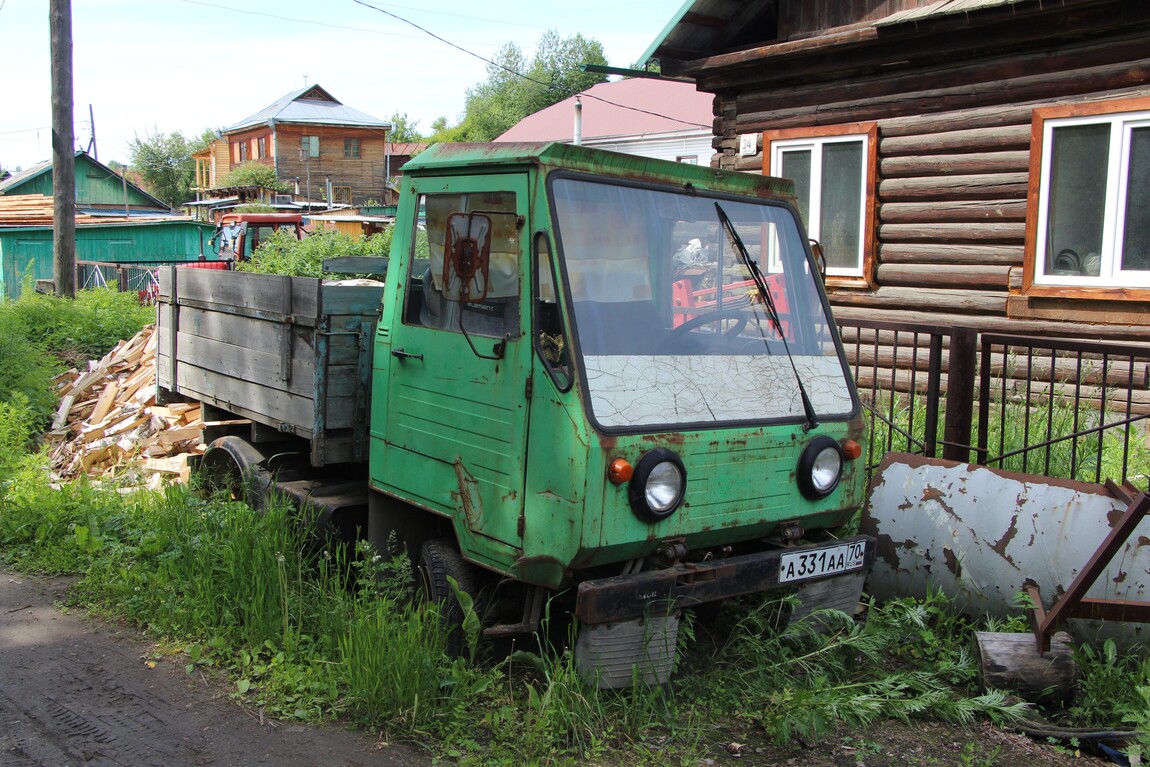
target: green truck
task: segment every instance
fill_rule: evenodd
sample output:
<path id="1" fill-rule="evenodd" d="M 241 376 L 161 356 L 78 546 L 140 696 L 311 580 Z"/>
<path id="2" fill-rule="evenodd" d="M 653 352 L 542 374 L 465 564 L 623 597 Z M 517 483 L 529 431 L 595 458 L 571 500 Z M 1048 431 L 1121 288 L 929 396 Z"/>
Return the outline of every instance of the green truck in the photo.
<path id="1" fill-rule="evenodd" d="M 860 404 L 788 181 L 555 144 L 438 144 L 407 164 L 384 286 L 329 284 L 316 279 L 172 268 L 160 275 L 158 379 L 162 396 L 199 400 L 214 425 L 203 465 L 250 484 L 256 496 L 274 490 L 315 507 L 318 523 L 347 536 L 367 536 L 381 552 L 403 545 L 449 626 L 461 616 L 447 578 L 475 595 L 489 636 L 535 632 L 547 601 L 579 619 L 576 659 L 587 681 L 607 687 L 668 678 L 681 611 L 741 595 L 797 587 L 808 605 L 853 605 L 875 556 L 873 538 L 834 536 L 864 500 L 863 425 Z"/>

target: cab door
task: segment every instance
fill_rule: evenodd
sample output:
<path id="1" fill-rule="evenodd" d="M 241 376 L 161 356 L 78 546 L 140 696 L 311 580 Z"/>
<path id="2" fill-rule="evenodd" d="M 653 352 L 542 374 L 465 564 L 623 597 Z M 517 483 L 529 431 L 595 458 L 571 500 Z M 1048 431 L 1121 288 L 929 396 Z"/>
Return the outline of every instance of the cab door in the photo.
<path id="1" fill-rule="evenodd" d="M 390 491 L 421 506 L 452 517 L 464 551 L 474 559 L 485 558 L 478 549 L 516 549 L 520 547 L 531 350 L 525 322 L 528 238 L 528 183 L 523 173 L 495 177 L 427 180 L 417 186 L 427 227 L 417 232 L 402 291 L 402 320 L 392 325 L 383 463 Z M 477 267 L 468 248 L 482 248 L 485 237 L 489 248 L 485 263 Z"/>

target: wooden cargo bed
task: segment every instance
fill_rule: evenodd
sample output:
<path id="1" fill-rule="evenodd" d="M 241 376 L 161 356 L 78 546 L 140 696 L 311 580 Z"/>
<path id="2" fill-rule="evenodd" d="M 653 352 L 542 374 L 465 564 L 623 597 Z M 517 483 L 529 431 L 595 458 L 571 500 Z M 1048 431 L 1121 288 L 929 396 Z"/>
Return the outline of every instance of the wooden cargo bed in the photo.
<path id="1" fill-rule="evenodd" d="M 313 278 L 173 267 L 161 267 L 158 312 L 157 381 L 160 389 L 201 401 L 280 432 L 311 441 L 310 462 L 316 466 L 367 460 L 372 340 L 382 301 L 382 285 L 335 285 Z"/>

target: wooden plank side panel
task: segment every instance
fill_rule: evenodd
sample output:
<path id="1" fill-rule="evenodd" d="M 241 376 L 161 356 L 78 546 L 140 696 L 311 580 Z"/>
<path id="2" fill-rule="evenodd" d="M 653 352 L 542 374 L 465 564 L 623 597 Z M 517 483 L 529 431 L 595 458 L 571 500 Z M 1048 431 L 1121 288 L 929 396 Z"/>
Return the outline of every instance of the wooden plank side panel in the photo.
<path id="1" fill-rule="evenodd" d="M 340 315 L 350 315 L 372 317 L 378 318 L 382 308 L 383 286 L 355 285 L 323 285 L 321 289 L 324 314 L 335 316 Z"/>
<path id="2" fill-rule="evenodd" d="M 314 278 L 252 273 L 242 273 L 214 270 L 184 268 L 176 270 L 177 292 L 181 303 L 185 301 L 243 310 L 253 313 L 284 314 L 294 315 L 301 324 L 313 324 L 319 312 L 318 304 L 320 280 Z"/>
<path id="3" fill-rule="evenodd" d="M 182 362 L 177 369 L 177 386 L 180 393 L 220 407 L 231 412 L 277 427 L 281 424 L 297 426 L 310 436 L 314 412 L 312 399 L 277 388 L 250 381 L 233 378 L 213 370 Z"/>
<path id="4" fill-rule="evenodd" d="M 304 397 L 256 382 L 231 378 L 215 371 L 182 363 L 177 372 L 179 391 L 185 395 L 220 407 L 228 411 L 295 434 L 309 438 L 314 435 L 314 401 L 309 397 Z M 358 417 L 353 397 L 329 397 L 325 403 L 325 424 L 330 429 L 353 428 Z"/>

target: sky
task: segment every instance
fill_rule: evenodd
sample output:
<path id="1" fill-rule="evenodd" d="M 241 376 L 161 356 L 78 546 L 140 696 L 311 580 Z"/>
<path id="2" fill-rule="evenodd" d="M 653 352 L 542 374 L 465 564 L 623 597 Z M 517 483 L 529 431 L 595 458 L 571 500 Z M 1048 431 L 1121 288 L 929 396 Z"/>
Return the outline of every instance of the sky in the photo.
<path id="1" fill-rule="evenodd" d="M 582 0 L 575 2 L 507 0 L 408 0 L 404 3 L 341 0 L 72 0 L 74 119 L 77 148 L 88 149 L 93 134 L 90 106 L 95 122 L 95 149 L 100 162 L 129 162 L 132 139 L 176 130 L 193 139 L 207 129 L 226 128 L 306 84 L 319 84 L 344 104 L 384 120 L 402 113 L 424 133 L 440 115 L 454 125 L 463 112 L 466 89 L 486 79 L 486 63 L 506 42 L 514 42 L 529 60 L 546 30 L 599 40 L 611 66 L 630 67 L 656 39 L 683 3 L 679 0 Z M 0 0 L 0 66 L 3 100 L 0 104 L 0 167 L 13 171 L 52 158 L 49 0 Z M 458 47 L 442 42 L 400 19 L 407 20 Z"/>

